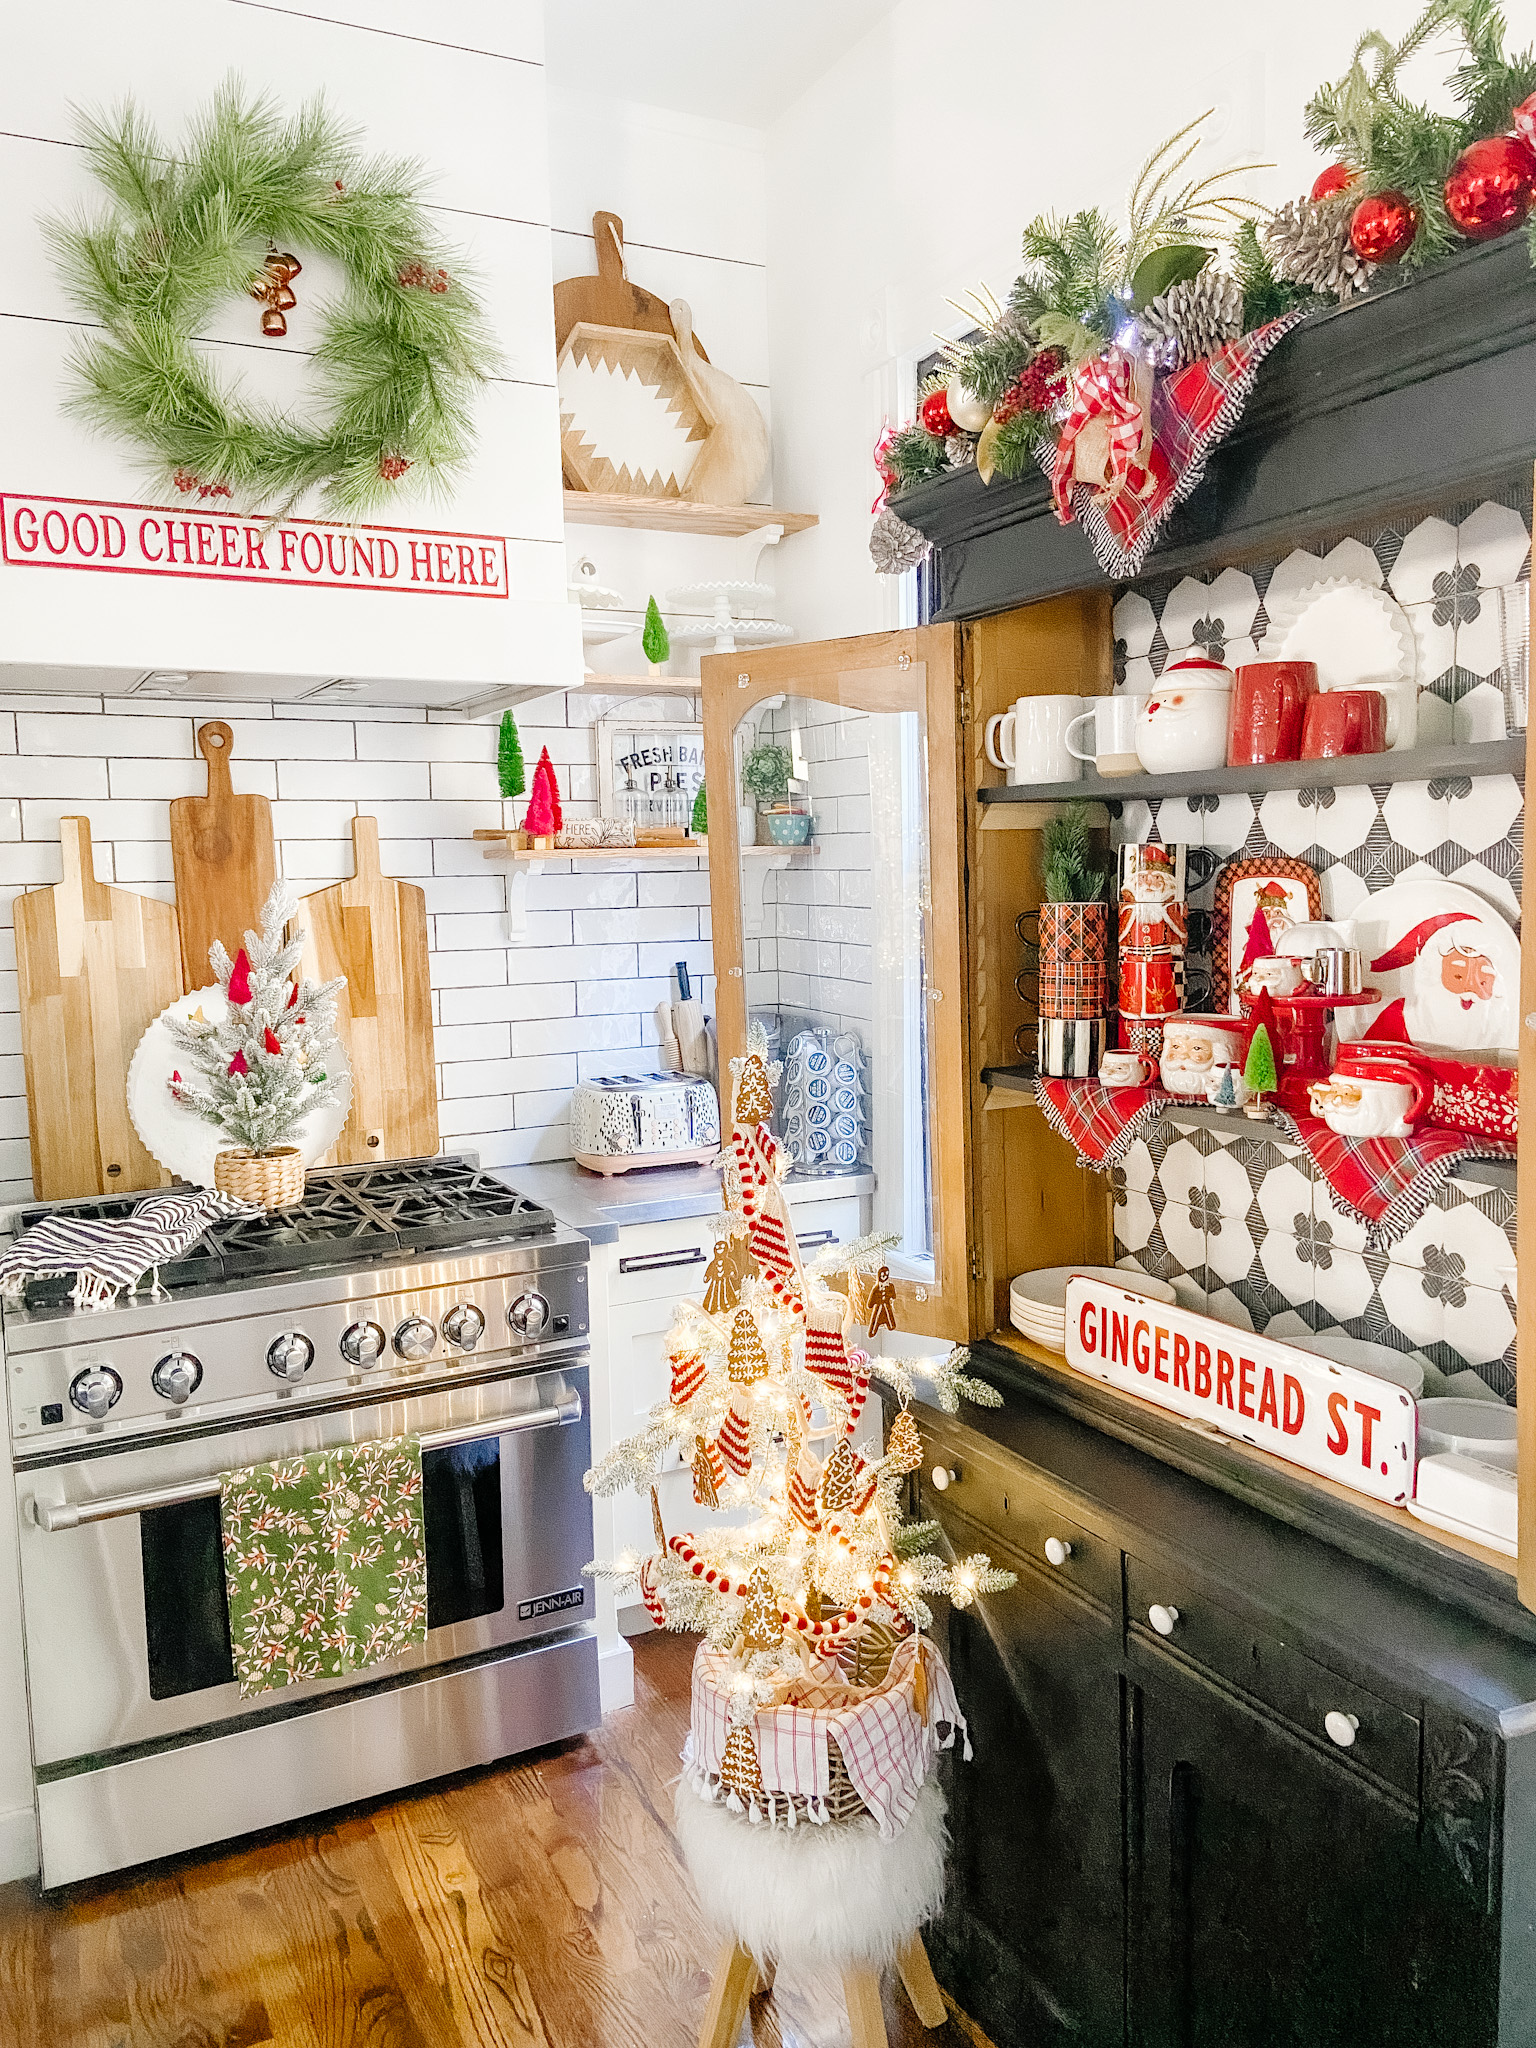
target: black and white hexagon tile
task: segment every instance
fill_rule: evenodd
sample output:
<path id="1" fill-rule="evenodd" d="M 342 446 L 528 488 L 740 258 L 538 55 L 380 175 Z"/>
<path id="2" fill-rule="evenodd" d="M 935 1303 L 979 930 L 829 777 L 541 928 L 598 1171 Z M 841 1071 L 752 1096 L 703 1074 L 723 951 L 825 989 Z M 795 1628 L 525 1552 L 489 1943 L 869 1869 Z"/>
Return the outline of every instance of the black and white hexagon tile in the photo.
<path id="1" fill-rule="evenodd" d="M 1501 1395 L 1513 1390 L 1515 1206 L 1511 1191 L 1453 1178 L 1414 1228 L 1388 1252 L 1366 1251 L 1364 1227 L 1337 1213 L 1304 1152 L 1236 1131 L 1230 1136 L 1166 1119 L 1134 1144 L 1115 1176 L 1116 1257 L 1171 1281 L 1187 1305 L 1282 1338 L 1338 1326 L 1360 1338 L 1418 1350 L 1447 1374 L 1471 1365 Z M 1528 484 L 1409 523 L 1361 530 L 1315 552 L 1224 570 L 1207 580 L 1151 578 L 1123 589 L 1114 608 L 1117 688 L 1146 691 L 1168 660 L 1203 651 L 1234 666 L 1279 651 L 1265 646 L 1270 604 L 1328 577 L 1347 577 L 1386 591 L 1409 617 L 1418 647 L 1419 744 L 1443 746 L 1505 737 L 1505 667 L 1524 658 L 1529 577 L 1531 492 Z M 1350 918 L 1368 895 L 1415 871 L 1468 885 L 1516 921 L 1520 911 L 1523 796 L 1518 778 L 1448 775 L 1421 782 L 1126 803 L 1117 836 L 1187 844 L 1191 910 L 1187 1007 L 1210 1002 L 1209 937 L 1214 875 L 1227 857 L 1278 852 L 1305 859 L 1320 875 L 1325 917 Z"/>

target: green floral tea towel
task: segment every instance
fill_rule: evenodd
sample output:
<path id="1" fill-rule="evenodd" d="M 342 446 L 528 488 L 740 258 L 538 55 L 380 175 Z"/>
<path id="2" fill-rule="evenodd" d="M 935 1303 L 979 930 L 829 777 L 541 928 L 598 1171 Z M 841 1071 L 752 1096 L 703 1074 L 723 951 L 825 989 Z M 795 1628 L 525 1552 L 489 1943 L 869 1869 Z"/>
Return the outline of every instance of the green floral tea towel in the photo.
<path id="1" fill-rule="evenodd" d="M 424 1641 L 428 1622 L 420 1440 L 405 1438 L 335 1448 L 228 1472 L 221 1482 L 221 1522 L 233 1660 L 242 1693 L 248 1695 L 372 1666 Z"/>

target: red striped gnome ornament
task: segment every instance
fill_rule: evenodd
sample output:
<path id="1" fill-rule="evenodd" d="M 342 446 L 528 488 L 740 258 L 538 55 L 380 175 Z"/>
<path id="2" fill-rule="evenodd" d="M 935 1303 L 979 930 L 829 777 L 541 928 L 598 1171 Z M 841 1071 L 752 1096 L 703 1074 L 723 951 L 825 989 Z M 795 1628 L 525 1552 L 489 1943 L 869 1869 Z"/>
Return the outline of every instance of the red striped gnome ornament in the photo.
<path id="1" fill-rule="evenodd" d="M 640 1431 L 610 1448 L 587 1478 L 597 1495 L 655 1486 L 673 1529 L 649 1556 L 626 1555 L 590 1568 L 621 1584 L 638 1584 L 649 1613 L 670 1628 L 700 1632 L 687 1763 L 680 1795 L 779 1826 L 847 1817 L 828 1803 L 831 1709 L 888 1714 L 894 1693 L 927 1731 L 888 1769 L 908 1774 L 899 1798 L 884 1780 L 846 1795 L 858 1812 L 907 1814 L 930 1777 L 935 1749 L 965 1726 L 938 1652 L 918 1639 L 933 1619 L 925 1596 L 940 1593 L 961 1606 L 1013 1582 L 980 1554 L 950 1565 L 937 1554 L 938 1525 L 904 1525 L 903 1483 L 922 1451 L 907 1405 L 917 1396 L 950 1413 L 963 1397 L 997 1406 L 994 1390 L 968 1376 L 963 1348 L 940 1358 L 869 1358 L 854 1314 L 877 1312 L 893 1238 L 870 1235 L 802 1259 L 781 1185 L 785 1164 L 770 1128 L 774 1071 L 760 1030 L 735 1062 L 732 1141 L 722 1155 L 725 1218 L 702 1298 L 680 1300 L 667 1341 L 671 1389 Z M 881 1453 L 877 1411 L 865 1406 L 873 1369 L 894 1397 L 891 1444 Z M 808 1739 L 775 1734 L 774 1716 L 797 1712 Z M 890 1744 L 872 1736 L 857 1754 L 890 1758 Z M 734 1248 L 743 1232 L 751 1257 L 738 1266 Z M 683 1534 L 677 1526 L 691 1504 L 697 1526 Z M 680 1459 L 691 1480 L 668 1476 Z"/>

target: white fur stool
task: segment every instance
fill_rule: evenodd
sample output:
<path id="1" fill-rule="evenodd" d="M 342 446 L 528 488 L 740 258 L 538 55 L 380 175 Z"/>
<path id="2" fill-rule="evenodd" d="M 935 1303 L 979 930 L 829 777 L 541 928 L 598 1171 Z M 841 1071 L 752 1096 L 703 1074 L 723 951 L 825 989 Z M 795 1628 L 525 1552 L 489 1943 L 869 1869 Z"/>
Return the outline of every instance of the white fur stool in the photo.
<path id="1" fill-rule="evenodd" d="M 945 1799 L 936 1779 L 924 1783 L 907 1824 L 889 1840 L 869 1818 L 787 1828 L 760 1825 L 698 1795 L 685 1776 L 676 1793 L 677 1836 L 701 1904 L 725 1937 L 700 2038 L 700 2048 L 733 2048 L 752 1992 L 777 1967 L 835 1967 L 841 1971 L 855 2048 L 888 2048 L 878 1978 L 883 1965 L 893 1961 L 920 2020 L 929 2029 L 943 2024 L 947 2012 L 921 1940 L 919 1926 L 937 1911 L 944 1891 Z"/>

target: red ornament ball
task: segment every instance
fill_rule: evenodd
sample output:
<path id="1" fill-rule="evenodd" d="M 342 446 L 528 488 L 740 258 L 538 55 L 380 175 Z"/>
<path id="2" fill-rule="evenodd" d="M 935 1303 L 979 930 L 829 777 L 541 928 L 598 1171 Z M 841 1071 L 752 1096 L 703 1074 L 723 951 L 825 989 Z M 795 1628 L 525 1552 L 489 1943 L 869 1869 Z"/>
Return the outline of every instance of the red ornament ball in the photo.
<path id="1" fill-rule="evenodd" d="M 1337 163 L 1328 167 L 1318 175 L 1311 188 L 1310 198 L 1314 203 L 1328 198 L 1345 189 L 1355 181 L 1355 175 L 1345 164 Z"/>
<path id="2" fill-rule="evenodd" d="M 1417 212 L 1401 192 L 1391 190 L 1363 198 L 1351 217 L 1350 238 L 1356 253 L 1365 261 L 1378 264 L 1392 263 L 1400 259 L 1412 245 L 1418 226 Z"/>
<path id="3" fill-rule="evenodd" d="M 942 388 L 929 394 L 922 402 L 919 408 L 919 419 L 925 431 L 936 438 L 944 439 L 956 430 L 949 409 L 947 394 Z"/>
<path id="4" fill-rule="evenodd" d="M 1532 94 L 1515 106 L 1511 117 L 1514 130 L 1529 143 L 1536 147 L 1536 92 Z"/>
<path id="5" fill-rule="evenodd" d="M 1468 146 L 1454 162 L 1444 185 L 1445 205 L 1453 223 L 1464 236 L 1475 241 L 1496 238 L 1521 225 L 1536 199 L 1536 151 L 1520 134 L 1484 138 Z"/>

